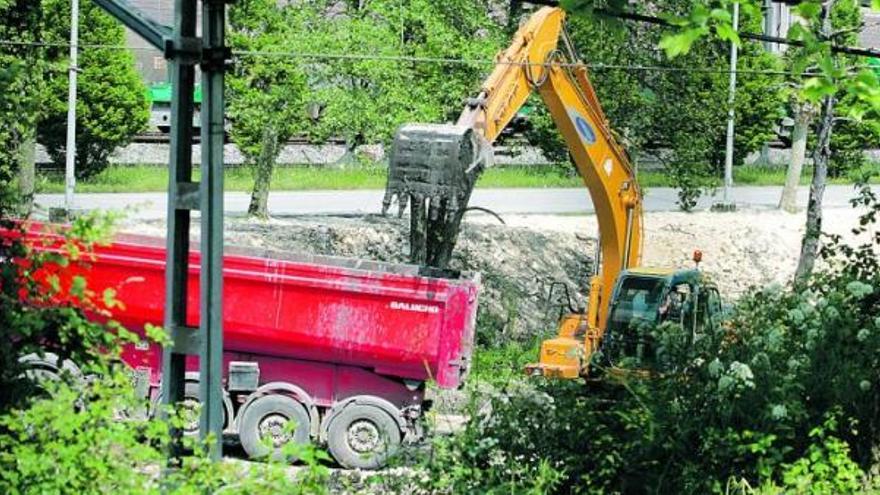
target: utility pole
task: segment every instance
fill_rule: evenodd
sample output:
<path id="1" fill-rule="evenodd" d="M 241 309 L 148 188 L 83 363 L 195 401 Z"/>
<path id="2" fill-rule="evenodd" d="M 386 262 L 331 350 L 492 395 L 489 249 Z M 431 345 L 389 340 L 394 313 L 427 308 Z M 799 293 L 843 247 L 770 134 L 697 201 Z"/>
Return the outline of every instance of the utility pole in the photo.
<path id="1" fill-rule="evenodd" d="M 735 42 L 731 42 L 730 63 L 730 75 L 728 105 L 728 114 L 725 161 L 723 199 L 721 203 L 717 203 L 713 206 L 713 210 L 720 211 L 732 211 L 736 209 L 735 204 L 732 199 L 733 173 L 734 134 L 735 114 L 735 95 L 736 91 L 738 46 Z M 739 2 L 733 3 L 733 27 L 734 31 L 738 31 L 739 18 Z"/>
<path id="2" fill-rule="evenodd" d="M 161 398 L 163 408 L 178 408 L 185 399 L 187 356 L 199 357 L 200 436 L 203 441 L 212 438 L 210 449 L 211 458 L 217 460 L 222 454 L 223 405 L 222 316 L 223 201 L 224 75 L 233 54 L 225 42 L 226 9 L 231 0 L 174 0 L 174 19 L 173 28 L 157 22 L 125 0 L 92 0 L 163 53 L 171 63 L 172 76 L 171 147 L 169 166 L 166 269 L 165 328 L 173 342 L 163 349 Z M 189 235 L 193 211 L 200 211 L 201 239 L 198 300 L 200 312 L 198 327 L 189 325 L 188 305 L 194 299 L 189 282 L 190 266 Z M 201 69 L 204 92 L 201 112 L 202 178 L 194 182 L 192 156 L 195 68 L 197 64 Z M 171 427 L 171 467 L 176 466 L 183 448 L 182 430 Z M 197 36 L 197 6 L 201 3 L 202 37 Z"/>
<path id="3" fill-rule="evenodd" d="M 78 32 L 79 0 L 71 0 L 70 58 L 68 107 L 67 122 L 66 153 L 65 182 L 65 208 L 68 219 L 74 206 L 75 170 L 76 144 L 75 140 L 76 134 L 76 114 L 78 59 Z"/>

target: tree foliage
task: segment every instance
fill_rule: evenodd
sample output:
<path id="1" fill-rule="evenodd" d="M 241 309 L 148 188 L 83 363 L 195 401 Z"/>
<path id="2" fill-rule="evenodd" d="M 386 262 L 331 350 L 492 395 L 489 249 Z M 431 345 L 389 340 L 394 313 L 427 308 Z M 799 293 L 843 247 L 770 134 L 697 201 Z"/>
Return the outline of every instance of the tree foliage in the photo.
<path id="1" fill-rule="evenodd" d="M 305 94 L 307 90 L 307 77 L 299 61 L 286 56 L 248 56 L 239 61 L 227 81 L 228 114 L 232 124 L 231 134 L 254 172 L 255 182 L 249 213 L 265 217 L 267 213 L 268 189 L 274 164 L 282 144 L 305 127 L 306 121 Z M 283 52 L 301 48 L 301 44 L 308 39 L 312 21 L 321 17 L 311 4 L 279 7 L 276 2 L 267 0 L 249 0 L 238 3 L 230 12 L 230 44 L 233 49 L 266 52 Z"/>
<path id="2" fill-rule="evenodd" d="M 230 112 L 232 132 L 251 164 L 258 164 L 254 200 L 259 196 L 264 203 L 251 211 L 264 216 L 271 168 L 283 142 L 293 135 L 303 135 L 316 143 L 339 137 L 347 143 L 349 160 L 358 146 L 369 143 L 388 143 L 399 125 L 413 121 L 435 122 L 450 119 L 460 109 L 462 100 L 477 88 L 487 66 L 476 64 L 415 63 L 407 58 L 489 59 L 500 46 L 497 41 L 500 26 L 487 15 L 489 2 L 482 0 L 458 0 L 449 2 L 378 0 L 367 2 L 336 2 L 317 0 L 284 6 L 268 0 L 249 0 L 231 8 L 232 42 L 235 49 L 260 53 L 241 57 L 230 83 Z"/>
<path id="3" fill-rule="evenodd" d="M 825 96 L 836 94 L 839 90 L 854 96 L 860 104 L 849 111 L 850 117 L 861 118 L 869 111 L 880 109 L 880 82 L 876 73 L 867 66 L 853 66 L 839 63 L 833 50 L 833 45 L 845 45 L 855 40 L 852 28 L 855 16 L 859 16 L 859 2 L 848 0 L 833 1 L 823 0 L 804 0 L 793 5 L 793 11 L 802 21 L 791 25 L 788 38 L 804 45 L 792 53 L 796 54 L 792 61 L 792 77 L 803 78 L 802 94 L 811 101 L 818 102 Z M 681 29 L 663 39 L 662 46 L 668 56 L 672 57 L 689 52 L 699 40 L 713 33 L 720 39 L 731 39 L 741 43 L 739 36 L 732 32 L 730 15 L 723 14 L 730 9 L 735 0 L 709 0 L 693 3 L 693 7 L 682 16 L 670 18 Z M 822 8 L 826 3 L 832 6 L 831 21 L 836 26 L 847 26 L 833 32 L 830 39 L 825 39 L 819 34 L 818 26 L 821 22 Z M 753 0 L 738 2 L 745 12 L 759 12 L 760 2 Z M 872 7 L 880 8 L 875 1 Z"/>
<path id="4" fill-rule="evenodd" d="M 828 168 L 829 177 L 839 177 L 855 174 L 866 165 L 865 150 L 880 147 L 880 121 L 878 121 L 878 109 L 865 106 L 857 95 L 845 88 L 836 92 L 836 121 L 830 144 L 832 153 Z M 839 1 L 830 15 L 834 30 L 840 33 L 836 38 L 835 42 L 842 45 L 855 46 L 859 43 L 858 32 L 864 28 L 864 22 L 859 2 Z M 864 59 L 850 56 L 837 56 L 837 60 L 849 67 L 858 67 L 866 64 Z"/>
<path id="5" fill-rule="evenodd" d="M 21 146 L 34 135 L 38 109 L 41 103 L 40 99 L 45 65 L 43 49 L 35 46 L 10 44 L 0 47 L 0 192 L 9 193 L 19 167 L 18 159 Z M 39 39 L 42 14 L 39 4 L 28 0 L 1 0 L 0 5 L 0 38 L 14 42 L 29 43 Z M 0 199 L 0 210 L 19 199 L 15 196 L 3 195 Z"/>
<path id="6" fill-rule="evenodd" d="M 133 55 L 125 50 L 92 46 L 81 50 L 79 54 L 79 68 L 81 72 L 78 78 L 76 132 L 76 178 L 84 179 L 99 173 L 109 164 L 109 157 L 115 149 L 129 143 L 133 136 L 144 129 L 149 119 L 149 104 L 144 85 L 135 69 Z M 46 147 L 53 161 L 59 165 L 65 162 L 68 97 L 68 61 L 63 50 L 56 49 L 52 56 L 57 57 L 54 70 L 49 73 L 47 93 L 38 127 L 38 139 Z M 82 2 L 80 14 L 80 43 L 84 45 L 125 45 L 125 35 L 122 25 L 90 1 Z M 69 40 L 70 22 L 70 2 L 61 0 L 42 0 L 45 22 L 42 37 L 47 41 L 64 43 Z"/>
<path id="7" fill-rule="evenodd" d="M 318 19 L 307 42 L 298 42 L 297 51 L 308 53 L 325 53 L 342 57 L 304 59 L 310 82 L 307 102 L 319 108 L 317 120 L 304 130 L 312 140 L 322 141 L 330 137 L 344 138 L 350 147 L 366 143 L 389 142 L 394 131 L 403 123 L 414 121 L 440 121 L 452 118 L 460 109 L 463 98 L 479 87 L 481 75 L 491 68 L 481 64 L 439 63 L 422 63 L 407 61 L 406 57 L 444 59 L 487 60 L 499 49 L 498 38 L 500 26 L 488 16 L 489 3 L 483 0 L 459 0 L 448 2 L 374 0 L 369 2 L 314 2 Z"/>

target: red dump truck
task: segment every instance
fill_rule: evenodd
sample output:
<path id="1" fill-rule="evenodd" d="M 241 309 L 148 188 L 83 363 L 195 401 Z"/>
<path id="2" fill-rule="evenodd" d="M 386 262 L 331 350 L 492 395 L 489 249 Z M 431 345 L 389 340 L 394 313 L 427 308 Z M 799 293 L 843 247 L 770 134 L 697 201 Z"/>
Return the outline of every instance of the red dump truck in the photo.
<path id="1" fill-rule="evenodd" d="M 425 399 L 426 382 L 433 381 L 440 388 L 459 388 L 467 373 L 473 346 L 479 279 L 476 273 L 447 278 L 424 277 L 417 266 L 226 247 L 224 262 L 224 346 L 226 434 L 237 436 L 249 457 L 277 454 L 279 447 L 289 441 L 326 443 L 331 455 L 345 467 L 377 468 L 399 444 L 421 437 L 420 418 L 429 404 Z M 81 273 L 96 295 L 111 287 L 125 307 L 113 309 L 113 318 L 132 331 L 142 331 L 147 324 L 161 326 L 165 309 L 165 239 L 121 234 L 110 245 L 95 247 L 94 258 L 83 266 L 73 265 L 60 270 L 63 280 Z M 126 348 L 122 359 L 133 368 L 140 393 L 159 404 L 162 350 L 158 345 L 143 344 Z M 190 253 L 188 324 L 197 327 L 199 252 Z M 26 238 L 36 250 L 58 250 L 61 238 L 33 225 Z M 194 357 L 187 367 L 187 400 L 197 402 L 198 366 Z M 297 425 L 292 434 L 286 426 L 291 419 Z"/>

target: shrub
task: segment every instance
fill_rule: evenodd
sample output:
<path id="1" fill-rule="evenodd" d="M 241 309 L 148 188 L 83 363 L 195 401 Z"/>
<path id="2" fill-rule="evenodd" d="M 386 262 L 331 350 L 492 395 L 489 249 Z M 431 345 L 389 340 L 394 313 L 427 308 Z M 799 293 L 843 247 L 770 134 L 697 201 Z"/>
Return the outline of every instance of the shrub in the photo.
<path id="1" fill-rule="evenodd" d="M 118 304 L 111 290 L 98 295 L 90 291 L 84 278 L 76 275 L 64 283 L 59 275 L 65 270 L 74 266 L 87 264 L 92 246 L 105 240 L 109 234 L 113 217 L 91 213 L 76 220 L 68 230 L 59 231 L 61 238 L 58 252 L 36 252 L 20 240 L 26 230 L 26 225 L 0 218 L 0 228 L 10 235 L 0 238 L 0 327 L 4 336 L 0 341 L 0 386 L 5 391 L 0 400 L 0 414 L 12 407 L 21 405 L 33 392 L 32 385 L 24 376 L 25 366 L 19 360 L 23 355 L 53 352 L 61 361 L 70 360 L 87 372 L 100 372 L 119 350 L 121 343 L 136 337 L 114 322 L 100 323 L 86 319 L 81 308 L 88 308 L 105 315 Z"/>
<path id="2" fill-rule="evenodd" d="M 290 450 L 306 465 L 294 475 L 281 463 L 247 465 L 229 461 L 211 462 L 199 441 L 186 439 L 190 452 L 181 458 L 177 468 L 165 471 L 169 440 L 168 423 L 157 420 L 137 420 L 133 413 L 147 406 L 136 398 L 127 375 L 120 368 L 78 390 L 62 383 L 52 388 L 50 398 L 42 399 L 0 417 L 0 492 L 11 494 L 71 493 L 184 494 L 204 492 L 234 494 L 270 493 L 303 494 L 324 493 L 329 471 L 321 464 L 329 457 L 312 447 L 289 445 Z M 172 415 L 171 423 L 179 427 L 183 419 Z"/>

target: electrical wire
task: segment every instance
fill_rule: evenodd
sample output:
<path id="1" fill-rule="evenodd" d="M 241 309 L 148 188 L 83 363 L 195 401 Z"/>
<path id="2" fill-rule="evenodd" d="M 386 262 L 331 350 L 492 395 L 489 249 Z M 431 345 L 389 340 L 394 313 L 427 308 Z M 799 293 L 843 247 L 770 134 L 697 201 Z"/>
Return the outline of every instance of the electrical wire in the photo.
<path id="1" fill-rule="evenodd" d="M 489 59 L 476 59 L 391 55 L 307 52 L 232 50 L 233 60 L 257 57 L 276 57 L 330 61 L 367 61 L 422 64 L 453 65 L 485 65 L 489 66 L 504 65 L 525 67 L 534 66 L 548 67 L 548 63 L 510 61 Z M 814 72 L 806 72 L 798 74 L 782 70 L 752 69 L 739 69 L 733 70 L 721 68 L 679 67 L 652 65 L 611 64 L 598 62 L 581 63 L 575 62 L 553 62 L 553 66 L 565 68 L 585 67 L 592 70 L 620 70 L 638 72 L 669 72 L 694 73 L 771 75 L 782 76 L 813 77 L 821 74 Z M 0 46 L 24 46 L 70 48 L 70 43 L 41 41 L 29 42 L 6 40 L 0 40 Z M 155 52 L 155 49 L 146 47 L 133 47 L 122 45 L 92 44 L 79 44 L 79 48 L 84 50 L 95 49 L 107 49 Z M 871 68 L 869 65 L 849 67 L 851 69 Z"/>

